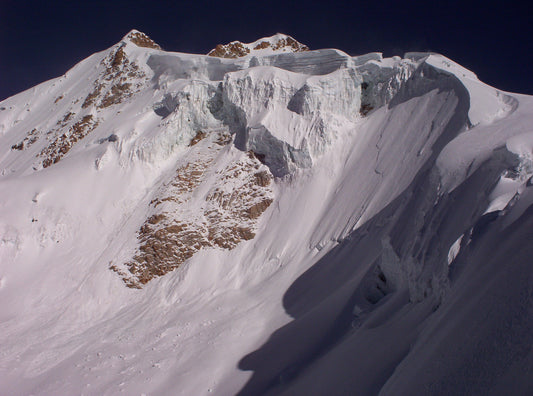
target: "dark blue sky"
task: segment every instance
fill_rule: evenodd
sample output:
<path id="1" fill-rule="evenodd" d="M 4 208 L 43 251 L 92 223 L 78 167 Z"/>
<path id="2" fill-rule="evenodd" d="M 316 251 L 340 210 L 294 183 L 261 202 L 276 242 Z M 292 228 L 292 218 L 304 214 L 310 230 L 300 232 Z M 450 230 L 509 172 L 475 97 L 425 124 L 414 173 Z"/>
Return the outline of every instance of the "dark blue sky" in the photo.
<path id="1" fill-rule="evenodd" d="M 405 0 L 401 1 L 276 1 L 263 2 L 251 1 L 146 1 L 142 0 L 72 1 L 0 0 L 0 100 L 47 80 L 60 75 L 82 59 L 117 42 L 133 27 L 148 34 L 165 49 L 184 52 L 205 53 L 217 44 L 235 40 L 247 42 L 278 32 L 288 33 L 313 49 L 332 47 L 341 49 L 353 55 L 376 51 L 384 52 L 386 56 L 401 55 L 407 51 L 433 51 L 442 53 L 475 72 L 481 80 L 503 90 L 533 94 L 531 71 L 533 63 L 533 22 L 526 2 L 510 2 L 426 1 L 422 2 Z"/>

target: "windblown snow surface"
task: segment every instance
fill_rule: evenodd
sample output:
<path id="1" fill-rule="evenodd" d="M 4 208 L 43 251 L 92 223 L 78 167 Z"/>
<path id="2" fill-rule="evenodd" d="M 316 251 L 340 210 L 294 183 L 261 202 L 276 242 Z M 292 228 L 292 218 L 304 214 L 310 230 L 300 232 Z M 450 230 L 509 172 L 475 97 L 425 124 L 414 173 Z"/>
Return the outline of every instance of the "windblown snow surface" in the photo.
<path id="1" fill-rule="evenodd" d="M 533 182 L 533 97 L 501 92 L 482 83 L 473 73 L 439 54 L 409 53 L 402 57 L 384 58 L 378 53 L 354 57 L 333 49 L 298 52 L 253 51 L 236 59 L 166 52 L 135 30 L 116 45 L 81 62 L 64 75 L 0 102 L 0 395 L 231 394 L 373 395 L 528 394 L 533 388 Z"/>

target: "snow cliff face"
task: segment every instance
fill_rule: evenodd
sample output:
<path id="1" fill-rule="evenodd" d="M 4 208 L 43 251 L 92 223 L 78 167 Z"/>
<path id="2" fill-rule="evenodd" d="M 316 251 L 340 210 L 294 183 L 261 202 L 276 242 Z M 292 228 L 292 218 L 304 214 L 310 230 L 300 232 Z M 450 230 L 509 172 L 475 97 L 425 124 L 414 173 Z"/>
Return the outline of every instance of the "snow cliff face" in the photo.
<path id="1" fill-rule="evenodd" d="M 531 385 L 526 369 L 531 359 L 531 272 L 529 268 L 533 162 L 533 102 L 530 97 L 501 92 L 480 82 L 474 74 L 439 54 L 409 53 L 403 57 L 384 58 L 378 53 L 352 57 L 336 49 L 310 51 L 291 37 L 280 34 L 248 44 L 236 42 L 215 48 L 208 56 L 165 52 L 144 33 L 132 31 L 113 47 L 87 58 L 62 76 L 0 102 L 0 251 L 1 343 L 8 346 L 0 354 L 0 387 L 10 394 L 110 393 L 245 394 L 412 394 L 525 392 Z"/>

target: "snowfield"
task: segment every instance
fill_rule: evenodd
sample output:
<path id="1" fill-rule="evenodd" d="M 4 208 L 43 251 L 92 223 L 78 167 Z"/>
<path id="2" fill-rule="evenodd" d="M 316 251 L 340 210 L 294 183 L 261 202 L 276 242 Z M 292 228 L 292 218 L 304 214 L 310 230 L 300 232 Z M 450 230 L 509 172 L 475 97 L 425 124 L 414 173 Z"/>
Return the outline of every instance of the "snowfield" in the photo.
<path id="1" fill-rule="evenodd" d="M 210 56 L 165 52 L 141 32 L 132 31 L 113 47 L 85 59 L 62 76 L 0 102 L 0 394 L 13 395 L 143 395 L 255 395 L 259 394 L 370 395 L 528 394 L 533 387 L 533 208 L 533 97 L 500 91 L 479 81 L 475 74 L 440 54 L 408 53 L 403 57 L 384 58 L 378 53 L 353 57 L 333 48 L 313 51 L 282 33 L 250 44 L 230 43 Z"/>

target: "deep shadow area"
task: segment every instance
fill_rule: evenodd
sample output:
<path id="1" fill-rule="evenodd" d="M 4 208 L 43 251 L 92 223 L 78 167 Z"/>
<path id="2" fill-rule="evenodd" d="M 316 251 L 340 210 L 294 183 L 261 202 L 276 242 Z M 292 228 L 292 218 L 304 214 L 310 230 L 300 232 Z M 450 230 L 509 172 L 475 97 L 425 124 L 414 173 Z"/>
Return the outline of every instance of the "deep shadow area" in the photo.
<path id="1" fill-rule="evenodd" d="M 476 227 L 483 227 L 483 233 L 478 233 L 453 262 L 462 269 L 455 274 L 451 289 L 440 308 L 426 323 L 410 353 L 399 365 L 380 393 L 384 395 L 410 394 L 433 395 L 459 394 L 464 395 L 530 395 L 533 388 L 533 350 L 533 268 L 530 263 L 533 252 L 533 206 L 530 206 L 512 225 L 505 227 L 507 216 L 501 212 L 487 221 L 487 217 L 481 218 Z M 507 208 L 511 212 L 515 210 L 512 206 Z"/>

